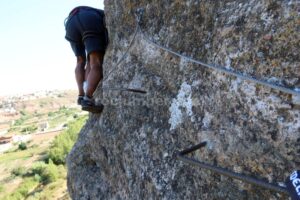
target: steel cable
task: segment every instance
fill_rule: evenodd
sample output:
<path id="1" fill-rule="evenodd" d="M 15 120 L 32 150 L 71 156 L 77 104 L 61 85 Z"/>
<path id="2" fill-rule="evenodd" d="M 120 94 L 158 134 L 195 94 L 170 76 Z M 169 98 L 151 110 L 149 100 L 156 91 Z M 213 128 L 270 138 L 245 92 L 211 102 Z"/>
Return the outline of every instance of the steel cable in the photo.
<path id="1" fill-rule="evenodd" d="M 262 85 L 266 86 L 273 89 L 278 90 L 285 93 L 295 95 L 299 95 L 300 97 L 300 89 L 293 89 L 282 86 L 268 82 L 264 80 L 260 80 L 252 77 L 251 76 L 242 74 L 242 73 L 231 70 L 224 67 L 213 64 L 208 64 L 190 57 L 186 56 L 183 55 L 170 49 L 156 43 L 147 37 L 140 27 L 139 21 L 137 21 L 137 26 L 138 26 L 137 30 L 140 30 L 140 32 L 142 36 L 147 42 L 155 46 L 160 49 L 164 50 L 172 54 L 185 59 L 189 61 L 203 66 L 212 69 L 222 72 L 226 74 L 232 75 L 238 78 L 256 83 Z"/>

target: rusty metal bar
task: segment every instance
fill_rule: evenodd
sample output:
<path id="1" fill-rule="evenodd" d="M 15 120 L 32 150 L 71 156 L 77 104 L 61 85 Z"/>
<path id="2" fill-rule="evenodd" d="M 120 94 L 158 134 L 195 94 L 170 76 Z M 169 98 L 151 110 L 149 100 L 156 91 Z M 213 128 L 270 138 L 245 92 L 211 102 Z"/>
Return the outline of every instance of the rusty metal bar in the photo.
<path id="1" fill-rule="evenodd" d="M 177 153 L 177 158 L 182 161 L 191 164 L 198 166 L 205 169 L 210 170 L 217 173 L 231 178 L 240 180 L 244 182 L 271 190 L 282 193 L 289 194 L 289 192 L 285 186 L 281 186 L 277 184 L 271 183 L 255 178 L 251 177 L 241 174 L 230 171 L 224 168 L 202 162 L 192 158 L 186 156 L 186 155 L 206 146 L 207 142 L 203 142 L 183 150 Z"/>

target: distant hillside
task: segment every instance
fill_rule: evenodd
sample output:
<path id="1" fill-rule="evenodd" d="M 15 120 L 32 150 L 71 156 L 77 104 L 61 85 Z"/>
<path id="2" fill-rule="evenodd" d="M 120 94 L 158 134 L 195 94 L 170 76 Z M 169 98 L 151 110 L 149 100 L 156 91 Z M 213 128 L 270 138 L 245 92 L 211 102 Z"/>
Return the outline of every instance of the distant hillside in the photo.
<path id="1" fill-rule="evenodd" d="M 5 132 L 9 129 L 12 124 L 17 125 L 16 122 L 23 121 L 18 125 L 24 125 L 29 124 L 34 122 L 43 121 L 43 119 L 47 119 L 54 112 L 64 108 L 78 108 L 76 102 L 77 95 L 76 91 L 70 90 L 64 91 L 47 91 L 21 95 L 11 96 L 5 97 L 1 97 L 0 102 L 0 134 Z"/>

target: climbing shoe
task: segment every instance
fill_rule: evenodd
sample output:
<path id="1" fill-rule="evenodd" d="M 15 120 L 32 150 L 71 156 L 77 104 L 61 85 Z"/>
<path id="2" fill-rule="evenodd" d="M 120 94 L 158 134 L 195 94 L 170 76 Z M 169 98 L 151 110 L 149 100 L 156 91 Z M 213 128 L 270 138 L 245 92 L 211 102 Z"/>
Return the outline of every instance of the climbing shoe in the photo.
<path id="1" fill-rule="evenodd" d="M 96 105 L 93 99 L 86 96 L 85 96 L 81 102 L 82 110 L 87 111 L 92 113 L 96 113 L 100 114 L 102 111 L 104 107 L 102 104 Z"/>
<path id="2" fill-rule="evenodd" d="M 81 105 L 82 101 L 84 98 L 84 96 L 78 96 L 77 103 L 79 105 Z"/>

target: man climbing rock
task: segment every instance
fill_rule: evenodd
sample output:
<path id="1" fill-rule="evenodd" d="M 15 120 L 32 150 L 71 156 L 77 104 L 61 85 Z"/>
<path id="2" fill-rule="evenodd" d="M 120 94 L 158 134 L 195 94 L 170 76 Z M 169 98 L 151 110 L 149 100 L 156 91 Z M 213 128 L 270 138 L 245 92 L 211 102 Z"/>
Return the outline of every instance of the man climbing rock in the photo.
<path id="1" fill-rule="evenodd" d="M 93 95 L 100 81 L 103 77 L 102 67 L 103 59 L 108 42 L 107 35 L 107 31 L 105 27 L 105 18 L 103 10 L 85 6 L 81 6 L 73 9 L 70 13 L 65 22 L 66 35 L 65 37 L 70 43 L 73 51 L 77 59 L 75 73 L 76 80 L 79 92 L 77 104 L 81 105 L 83 110 L 95 113 L 101 113 L 103 109 L 103 104 L 96 104 Z"/>

